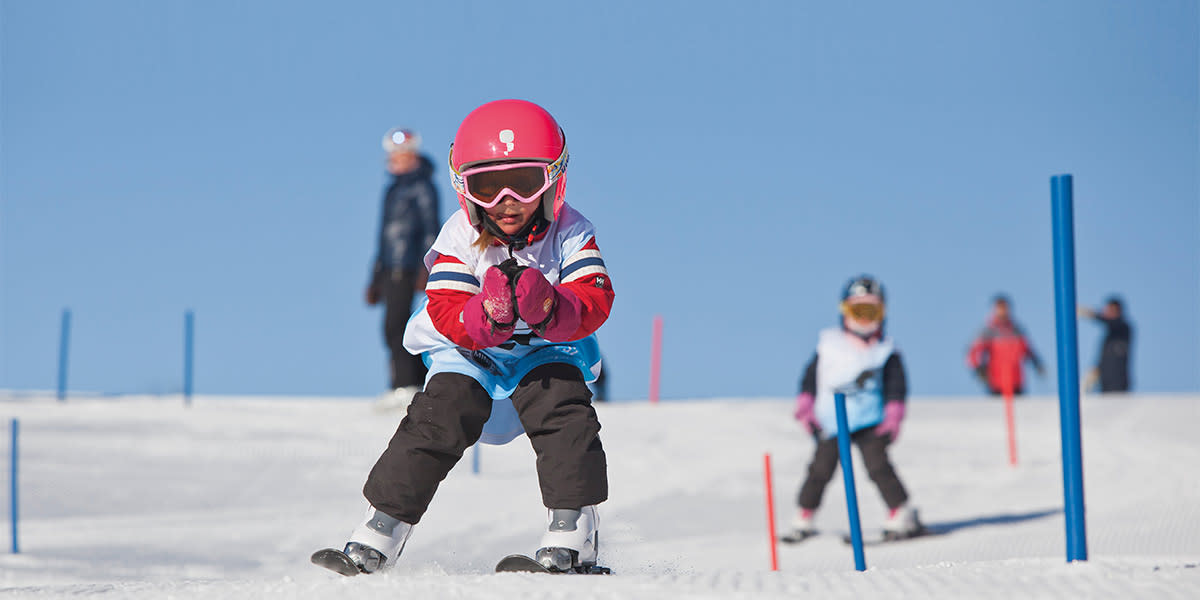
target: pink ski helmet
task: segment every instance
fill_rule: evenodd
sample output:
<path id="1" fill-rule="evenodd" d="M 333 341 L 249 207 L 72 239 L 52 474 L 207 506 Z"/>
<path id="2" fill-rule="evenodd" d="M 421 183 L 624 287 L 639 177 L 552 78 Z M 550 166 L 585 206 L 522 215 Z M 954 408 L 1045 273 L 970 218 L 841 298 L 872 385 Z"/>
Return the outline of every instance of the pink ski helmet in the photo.
<path id="1" fill-rule="evenodd" d="M 487 103 L 477 108 L 467 115 L 459 127 L 449 153 L 450 174 L 461 207 L 469 216 L 471 224 L 478 229 L 482 226 L 483 213 L 481 208 L 464 195 L 463 170 L 492 162 L 540 161 L 556 167 L 547 169 L 547 177 L 554 177 L 553 184 L 542 197 L 544 218 L 552 222 L 558 215 L 564 202 L 566 171 L 568 155 L 564 133 L 552 115 L 538 105 L 524 100 L 506 99 Z"/>

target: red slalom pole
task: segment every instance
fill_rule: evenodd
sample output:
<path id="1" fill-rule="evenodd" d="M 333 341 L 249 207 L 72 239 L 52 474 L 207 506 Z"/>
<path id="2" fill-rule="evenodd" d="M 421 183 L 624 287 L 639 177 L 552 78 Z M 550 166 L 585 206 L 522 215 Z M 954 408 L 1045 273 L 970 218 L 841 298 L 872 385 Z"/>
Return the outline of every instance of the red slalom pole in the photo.
<path id="1" fill-rule="evenodd" d="M 1015 427 L 1014 404 L 1013 394 L 1011 390 L 1006 390 L 1004 394 L 1004 399 L 1006 411 L 1008 442 L 1009 458 L 1010 466 L 1016 467 L 1018 463 Z"/>
<path id="2" fill-rule="evenodd" d="M 1010 466 L 1016 467 L 1018 463 L 1015 427 L 1015 418 L 1013 385 L 1011 375 L 1003 377 L 1001 384 L 1004 399 L 1007 425 L 1008 450 Z"/>
<path id="3" fill-rule="evenodd" d="M 778 571 L 777 545 L 773 496 L 773 492 L 771 468 L 771 458 L 769 453 L 764 453 L 765 478 L 767 513 L 768 533 L 770 548 L 770 562 L 772 571 Z"/>
<path id="4" fill-rule="evenodd" d="M 661 315 L 656 315 L 653 320 L 651 354 L 650 380 L 649 401 L 652 403 L 658 403 L 659 397 L 662 341 L 662 319 Z"/>

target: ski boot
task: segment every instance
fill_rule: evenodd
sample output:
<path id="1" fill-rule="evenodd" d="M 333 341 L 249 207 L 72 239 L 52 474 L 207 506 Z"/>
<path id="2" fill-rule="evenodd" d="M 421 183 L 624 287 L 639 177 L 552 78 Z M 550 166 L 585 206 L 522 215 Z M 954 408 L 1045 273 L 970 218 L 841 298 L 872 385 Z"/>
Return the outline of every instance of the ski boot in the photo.
<path id="1" fill-rule="evenodd" d="M 416 393 L 420 392 L 422 388 L 415 386 L 407 386 L 394 389 L 379 396 L 374 405 L 374 409 L 378 412 L 393 412 L 405 413 Z"/>
<path id="2" fill-rule="evenodd" d="M 594 505 L 588 505 L 577 510 L 571 509 L 548 509 L 548 528 L 541 541 L 541 546 L 534 555 L 535 560 L 552 572 L 607 573 L 607 568 L 597 566 L 598 544 L 598 514 Z"/>
<path id="3" fill-rule="evenodd" d="M 353 531 L 348 542 L 342 551 L 327 548 L 314 553 L 311 559 L 313 563 L 346 576 L 374 573 L 393 564 L 401 552 L 412 530 L 413 525 L 398 520 L 369 506 L 364 522 Z"/>
<path id="4" fill-rule="evenodd" d="M 799 508 L 797 513 L 791 524 L 792 530 L 779 537 L 781 541 L 787 543 L 797 543 L 814 536 L 818 533 L 813 524 L 813 517 L 814 511 L 809 509 Z"/>
<path id="5" fill-rule="evenodd" d="M 919 520 L 917 510 L 905 504 L 890 510 L 889 515 L 883 526 L 883 537 L 885 541 L 895 541 L 919 536 L 927 532 Z"/>

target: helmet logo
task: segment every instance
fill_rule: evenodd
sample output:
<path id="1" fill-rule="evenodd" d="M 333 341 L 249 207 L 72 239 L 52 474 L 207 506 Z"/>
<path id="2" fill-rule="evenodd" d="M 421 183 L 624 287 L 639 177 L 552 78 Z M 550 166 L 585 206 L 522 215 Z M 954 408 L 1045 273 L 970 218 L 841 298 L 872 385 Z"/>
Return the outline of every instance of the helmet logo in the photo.
<path id="1" fill-rule="evenodd" d="M 507 146 L 506 147 L 505 156 L 508 156 L 510 152 L 514 150 L 515 144 L 513 143 L 516 137 L 512 129 L 504 129 L 499 132 L 499 141 Z"/>

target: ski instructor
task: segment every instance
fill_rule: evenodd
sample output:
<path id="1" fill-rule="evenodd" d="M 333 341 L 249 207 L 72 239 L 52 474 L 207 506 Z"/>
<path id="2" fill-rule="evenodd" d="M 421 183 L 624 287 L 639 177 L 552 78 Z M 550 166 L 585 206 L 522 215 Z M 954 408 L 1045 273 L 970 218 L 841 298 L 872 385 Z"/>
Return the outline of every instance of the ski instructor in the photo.
<path id="1" fill-rule="evenodd" d="M 431 180 L 433 166 L 430 160 L 419 153 L 421 138 L 416 132 L 406 129 L 392 129 L 385 133 L 382 144 L 387 156 L 387 169 L 393 178 L 384 195 L 376 255 L 369 284 L 365 294 L 366 304 L 373 306 L 384 301 L 385 309 L 383 333 L 389 352 L 390 390 L 379 399 L 377 407 L 403 409 L 423 384 L 427 371 L 420 358 L 405 350 L 402 342 L 416 292 L 425 288 L 427 273 L 421 260 L 435 240 L 439 227 L 438 194 Z"/>

